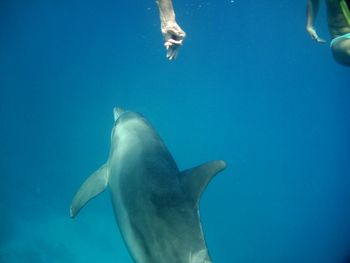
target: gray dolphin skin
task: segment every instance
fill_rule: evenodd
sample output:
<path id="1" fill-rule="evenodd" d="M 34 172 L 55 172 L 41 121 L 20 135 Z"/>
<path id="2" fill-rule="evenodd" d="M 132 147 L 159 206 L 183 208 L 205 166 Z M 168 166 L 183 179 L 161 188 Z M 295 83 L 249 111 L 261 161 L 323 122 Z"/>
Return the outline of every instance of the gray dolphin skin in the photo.
<path id="1" fill-rule="evenodd" d="M 70 210 L 71 217 L 75 217 L 83 206 L 90 200 L 107 188 L 110 190 L 114 213 L 122 235 L 132 257 L 136 263 L 211 263 L 201 226 L 198 205 L 202 193 L 211 179 L 226 167 L 225 162 L 220 160 L 208 162 L 188 170 L 180 171 L 161 138 L 144 117 L 137 113 L 116 108 L 114 112 L 115 124 L 112 131 L 110 152 L 107 162 L 103 165 L 86 180 L 73 198 Z"/>

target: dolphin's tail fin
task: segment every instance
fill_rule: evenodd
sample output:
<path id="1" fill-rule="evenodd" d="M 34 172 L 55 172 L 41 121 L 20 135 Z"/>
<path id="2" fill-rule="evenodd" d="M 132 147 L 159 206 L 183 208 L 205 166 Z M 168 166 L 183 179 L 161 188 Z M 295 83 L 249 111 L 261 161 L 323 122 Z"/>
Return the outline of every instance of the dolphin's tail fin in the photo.
<path id="1" fill-rule="evenodd" d="M 205 189 L 210 180 L 218 173 L 227 167 L 225 162 L 220 160 L 215 161 L 210 161 L 201 165 L 181 172 L 180 175 L 182 185 L 184 189 L 189 196 L 193 201 L 196 205 L 198 203 L 202 193 Z"/>
<path id="2" fill-rule="evenodd" d="M 105 190 L 108 184 L 108 166 L 105 164 L 95 172 L 89 177 L 87 179 L 80 188 L 74 197 L 71 204 L 70 211 L 70 215 L 73 219 L 77 215 L 80 210 L 84 207 L 87 202 Z"/>

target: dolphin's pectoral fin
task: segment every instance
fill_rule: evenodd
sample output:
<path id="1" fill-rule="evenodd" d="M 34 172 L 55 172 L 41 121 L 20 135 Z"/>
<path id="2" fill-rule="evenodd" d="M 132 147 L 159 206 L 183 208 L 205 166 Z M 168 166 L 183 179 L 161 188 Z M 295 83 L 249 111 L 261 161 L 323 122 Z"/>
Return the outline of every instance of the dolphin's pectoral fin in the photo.
<path id="1" fill-rule="evenodd" d="M 210 161 L 201 165 L 181 172 L 180 177 L 181 183 L 184 189 L 191 199 L 197 204 L 200 198 L 202 193 L 211 179 L 219 172 L 223 170 L 226 166 L 226 162 L 219 160 L 214 161 Z"/>
<path id="2" fill-rule="evenodd" d="M 87 179 L 80 188 L 74 197 L 70 209 L 70 215 L 73 219 L 85 204 L 90 200 L 105 190 L 108 184 L 108 166 L 105 164 L 102 166 L 89 177 Z"/>

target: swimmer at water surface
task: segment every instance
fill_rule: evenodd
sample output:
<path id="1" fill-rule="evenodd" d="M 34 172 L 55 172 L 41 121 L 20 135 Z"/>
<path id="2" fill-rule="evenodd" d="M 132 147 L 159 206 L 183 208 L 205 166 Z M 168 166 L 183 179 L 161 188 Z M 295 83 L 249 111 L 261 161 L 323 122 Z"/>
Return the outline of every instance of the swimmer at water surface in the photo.
<path id="1" fill-rule="evenodd" d="M 325 0 L 327 9 L 327 18 L 329 30 L 332 38 L 330 45 L 334 59 L 342 65 L 350 67 L 350 0 Z M 307 9 L 307 23 L 306 30 L 310 35 L 312 39 L 319 43 L 325 43 L 325 40 L 319 37 L 314 27 L 314 21 L 317 15 L 319 7 L 320 0 L 308 0 Z"/>

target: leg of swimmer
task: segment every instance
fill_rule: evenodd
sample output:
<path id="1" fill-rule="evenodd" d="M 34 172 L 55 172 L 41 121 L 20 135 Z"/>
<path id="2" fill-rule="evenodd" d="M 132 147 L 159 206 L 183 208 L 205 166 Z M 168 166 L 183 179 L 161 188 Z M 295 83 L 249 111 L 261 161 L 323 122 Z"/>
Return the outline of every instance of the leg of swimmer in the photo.
<path id="1" fill-rule="evenodd" d="M 342 65 L 350 67 L 350 38 L 345 38 L 337 41 L 333 44 L 332 45 L 331 50 L 332 48 L 332 53 L 335 60 Z"/>

